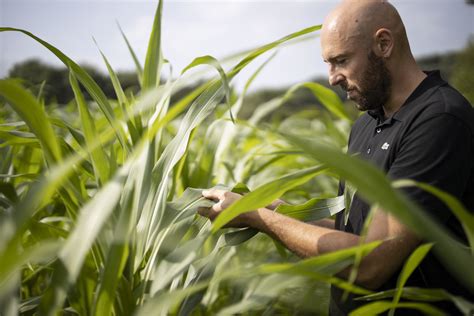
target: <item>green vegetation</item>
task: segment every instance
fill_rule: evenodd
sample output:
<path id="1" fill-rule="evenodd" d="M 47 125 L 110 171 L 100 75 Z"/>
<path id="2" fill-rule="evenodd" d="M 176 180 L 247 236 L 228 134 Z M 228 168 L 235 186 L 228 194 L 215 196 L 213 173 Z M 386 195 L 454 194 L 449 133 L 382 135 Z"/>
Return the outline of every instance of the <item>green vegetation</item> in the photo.
<path id="1" fill-rule="evenodd" d="M 471 104 L 474 104 L 474 92 L 472 88 L 474 85 L 474 74 L 472 70 L 474 69 L 474 37 L 469 43 L 463 52 L 459 56 L 456 61 L 454 68 L 454 72 L 452 77 L 453 85 L 459 89 L 465 97 L 469 100 Z"/>
<path id="2" fill-rule="evenodd" d="M 58 313 L 70 315 L 231 314 L 239 313 L 270 314 L 327 313 L 327 285 L 332 284 L 363 296 L 368 303 L 360 314 L 406 307 L 434 313 L 439 312 L 428 303 L 439 300 L 451 300 L 464 312 L 472 311 L 473 305 L 442 290 L 403 288 L 406 280 L 433 245 L 422 245 L 407 262 L 399 278 L 398 288 L 392 291 L 375 293 L 335 277 L 335 273 L 359 260 L 380 243 L 372 243 L 318 257 L 300 260 L 267 237 L 250 230 L 218 229 L 234 216 L 249 209 L 265 205 L 281 195 L 295 206 L 282 207 L 276 210 L 307 221 L 331 214 L 340 202 L 333 199 L 340 176 L 350 182 L 364 198 L 394 214 L 427 240 L 431 241 L 446 265 L 469 289 L 474 290 L 474 272 L 471 268 L 474 227 L 474 217 L 448 195 L 433 190 L 434 194 L 446 201 L 463 221 L 470 243 L 469 250 L 452 240 L 447 232 L 395 188 L 404 185 L 424 185 L 405 181 L 392 184 L 383 174 L 364 161 L 343 153 L 348 132 L 355 116 L 333 91 L 315 82 L 300 84 L 274 96 L 243 120 L 241 112 L 247 90 L 266 62 L 249 78 L 243 92 L 237 96 L 230 88 L 233 78 L 254 59 L 282 44 L 318 31 L 320 26 L 310 27 L 253 50 L 226 71 L 218 61 L 209 56 L 197 57 L 177 79 L 162 78 L 168 67 L 161 53 L 161 1 L 158 6 L 144 66 L 136 62 L 140 88 L 126 90 L 104 55 L 114 96 L 108 97 L 89 73 L 53 46 L 24 30 L 0 27 L 0 32 L 21 32 L 42 44 L 62 61 L 68 70 L 68 81 L 75 99 L 61 107 L 47 103 L 42 89 L 32 92 L 14 79 L 0 80 L 1 111 L 0 126 L 0 314 L 51 315 Z M 196 208 L 211 203 L 200 196 L 201 189 L 220 184 L 246 195 L 213 224 L 196 214 Z M 307 91 L 322 105 L 264 123 L 263 119 L 300 92 Z M 194 67 L 218 72 L 217 78 L 197 84 L 186 75 Z M 194 85 L 180 98 L 173 97 L 176 92 Z"/>

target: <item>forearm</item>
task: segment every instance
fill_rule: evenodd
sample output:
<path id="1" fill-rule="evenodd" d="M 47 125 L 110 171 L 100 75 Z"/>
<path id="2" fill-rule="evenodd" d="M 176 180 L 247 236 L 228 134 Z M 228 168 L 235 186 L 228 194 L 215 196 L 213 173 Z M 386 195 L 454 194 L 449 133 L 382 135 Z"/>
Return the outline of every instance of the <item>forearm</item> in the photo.
<path id="1" fill-rule="evenodd" d="M 264 208 L 262 208 L 252 213 L 248 221 L 249 225 L 279 241 L 287 247 L 291 251 L 301 257 L 310 257 L 357 245 L 359 237 L 349 233 L 334 230 L 327 227 L 314 225 L 302 222 Z M 330 226 L 329 222 L 321 222 L 324 223 Z"/>
<path id="2" fill-rule="evenodd" d="M 318 221 L 316 225 L 302 222 L 264 208 L 250 213 L 247 223 L 251 226 L 279 241 L 291 251 L 303 258 L 320 255 L 339 250 L 357 246 L 362 242 L 359 236 L 345 232 L 332 229 L 324 226 L 334 224 L 334 221 Z M 405 232 L 401 237 L 398 233 L 385 231 L 383 234 L 379 232 L 370 232 L 364 242 L 369 242 L 382 239 L 383 243 L 363 259 L 359 267 L 356 283 L 366 288 L 375 289 L 388 279 L 394 272 L 400 268 L 406 258 L 419 242 L 414 236 Z M 342 278 L 347 279 L 350 271 L 350 267 L 337 274 Z M 380 226 L 386 225 L 383 220 L 373 220 Z"/>
<path id="3" fill-rule="evenodd" d="M 382 244 L 362 260 L 356 282 L 370 288 L 375 288 L 393 274 L 403 263 L 406 258 L 416 247 L 420 242 L 417 236 L 395 218 L 382 210 L 375 209 L 364 241 L 357 235 L 333 229 L 335 222 L 328 220 L 319 221 L 311 224 L 299 221 L 265 208 L 241 214 L 228 223 L 230 227 L 253 227 L 279 241 L 287 248 L 301 257 L 310 257 L 324 254 L 339 250 L 357 246 L 362 242 L 368 242 L 379 240 L 383 240 Z M 199 213 L 213 220 L 230 205 L 241 197 L 237 194 L 220 190 L 202 192 L 203 196 L 217 202 L 210 208 L 201 209 Z M 343 277 L 347 277 L 349 269 L 338 274 Z"/>
<path id="4" fill-rule="evenodd" d="M 327 228 L 331 229 L 335 229 L 335 220 L 327 218 L 326 218 L 324 219 L 323 219 L 316 221 L 309 222 L 309 224 L 313 225 Z"/>
<path id="5" fill-rule="evenodd" d="M 405 258 L 409 256 L 413 248 L 414 248 L 420 243 L 415 239 L 409 239 L 397 237 L 384 241 L 383 243 L 362 259 L 358 268 L 358 273 L 355 282 L 358 285 L 371 290 L 376 290 L 397 271 L 400 269 L 404 261 L 399 258 Z M 344 279 L 348 279 L 353 265 L 339 272 L 337 276 Z M 392 260 L 387 260 L 387 258 L 392 258 Z"/>

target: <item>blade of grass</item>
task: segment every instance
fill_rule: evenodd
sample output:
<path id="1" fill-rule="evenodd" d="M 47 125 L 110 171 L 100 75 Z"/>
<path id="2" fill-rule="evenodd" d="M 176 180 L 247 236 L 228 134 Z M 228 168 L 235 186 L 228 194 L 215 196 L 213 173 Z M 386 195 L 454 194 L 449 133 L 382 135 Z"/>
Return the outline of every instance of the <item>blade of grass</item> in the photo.
<path id="1" fill-rule="evenodd" d="M 352 121 L 344 107 L 344 105 L 337 94 L 331 89 L 327 88 L 320 84 L 312 82 L 307 82 L 298 84 L 292 87 L 286 92 L 285 96 L 285 100 L 290 99 L 293 94 L 298 90 L 302 88 L 306 88 L 310 90 L 313 94 L 321 103 L 325 107 L 333 114 L 337 117 L 351 122 Z"/>
<path id="2" fill-rule="evenodd" d="M 303 204 L 297 205 L 280 204 L 275 210 L 275 211 L 300 220 L 306 221 L 314 221 L 330 217 L 336 214 L 341 211 L 345 208 L 343 195 L 338 197 L 325 199 L 317 198 L 312 199 Z"/>
<path id="3" fill-rule="evenodd" d="M 156 87 L 160 82 L 160 73 L 163 62 L 162 52 L 161 45 L 161 31 L 162 11 L 163 1 L 159 0 L 159 2 L 155 13 L 153 25 L 149 40 L 143 74 L 143 83 L 142 85 L 143 89 L 148 89 Z"/>
<path id="4" fill-rule="evenodd" d="M 194 67 L 205 64 L 210 65 L 215 68 L 218 72 L 222 81 L 225 93 L 226 100 L 229 110 L 229 114 L 232 121 L 235 125 L 235 121 L 232 113 L 231 106 L 230 95 L 230 91 L 229 81 L 226 74 L 218 60 L 212 56 L 207 55 L 205 56 L 197 57 L 187 66 L 182 70 L 181 75 L 185 73 L 188 70 Z"/>
<path id="5" fill-rule="evenodd" d="M 110 124 L 113 128 L 123 148 L 127 150 L 127 145 L 123 133 L 123 131 L 120 126 L 116 121 L 114 113 L 104 93 L 88 73 L 71 59 L 55 47 L 31 33 L 25 30 L 14 28 L 4 27 L 0 27 L 0 32 L 12 31 L 15 32 L 20 32 L 32 38 L 44 46 L 54 54 L 72 71 L 94 100 L 98 103 L 99 107 L 104 114 Z"/>
<path id="6" fill-rule="evenodd" d="M 358 316 L 373 315 L 380 314 L 385 312 L 394 306 L 392 302 L 386 301 L 380 301 L 378 302 L 370 303 L 363 306 L 353 311 L 348 315 L 353 316 Z M 424 303 L 399 303 L 398 306 L 400 308 L 405 308 L 414 309 L 420 311 L 425 314 L 430 315 L 438 316 L 445 315 L 445 313 L 438 309 L 428 304 Z"/>
<path id="7" fill-rule="evenodd" d="M 215 219 L 212 230 L 214 233 L 235 217 L 243 213 L 251 211 L 269 204 L 289 190 L 308 181 L 317 175 L 323 173 L 326 169 L 320 166 L 312 167 L 285 176 L 269 182 L 259 187 L 253 191 L 245 195 L 230 206 Z"/>
<path id="8" fill-rule="evenodd" d="M 104 184 L 108 181 L 111 171 L 108 164 L 107 165 L 108 158 L 102 146 L 98 146 L 95 150 L 91 150 L 93 143 L 99 138 L 92 116 L 89 111 L 87 104 L 74 74 L 71 71 L 69 75 L 70 84 L 73 90 L 78 108 L 86 145 L 89 150 L 97 182 L 99 185 Z"/>
<path id="9" fill-rule="evenodd" d="M 419 182 L 412 180 L 398 180 L 393 183 L 394 187 L 398 188 L 402 188 L 408 186 L 415 186 L 420 188 L 436 196 L 447 205 L 458 219 L 462 225 L 468 239 L 469 245 L 470 246 L 472 255 L 474 256 L 474 215 L 469 212 L 460 201 L 450 194 L 442 191 L 431 185 L 424 183 Z"/>
<path id="10" fill-rule="evenodd" d="M 129 106 L 129 102 L 123 90 L 119 79 L 117 75 L 111 66 L 108 60 L 101 50 L 99 48 L 99 51 L 105 63 L 111 80 L 113 85 L 114 90 L 116 94 L 120 108 L 122 111 L 122 116 L 130 116 Z M 136 143 L 139 137 L 138 132 L 132 121 L 133 120 L 127 120 L 127 124 L 131 139 L 132 139 L 133 143 Z M 96 43 L 97 47 L 99 45 Z"/>
<path id="11" fill-rule="evenodd" d="M 141 86 L 142 85 L 143 75 L 143 69 L 134 51 L 127 38 L 120 25 L 117 20 L 117 25 L 130 53 L 134 62 L 138 79 L 138 80 Z"/>
<path id="12" fill-rule="evenodd" d="M 428 243 L 420 246 L 412 253 L 406 261 L 397 281 L 397 288 L 392 302 L 394 307 L 391 308 L 388 315 L 393 316 L 395 313 L 396 306 L 398 305 L 402 296 L 403 289 L 405 284 L 409 277 L 418 266 L 431 249 L 433 245 L 432 243 Z"/>
<path id="13" fill-rule="evenodd" d="M 256 58 L 266 52 L 282 44 L 291 40 L 313 32 L 317 31 L 321 29 L 322 25 L 316 25 L 301 30 L 288 35 L 282 38 L 271 43 L 267 44 L 252 51 L 237 64 L 227 76 L 231 79 L 236 75 L 246 66 Z"/>
<path id="14" fill-rule="evenodd" d="M 61 160 L 61 153 L 60 146 L 49 120 L 43 109 L 36 100 L 34 96 L 14 80 L 0 80 L 0 95 L 7 100 L 10 105 L 25 122 L 38 139 L 42 147 L 45 154 L 45 158 L 49 165 Z"/>
<path id="15" fill-rule="evenodd" d="M 474 310 L 474 304 L 468 301 L 462 297 L 453 295 L 442 289 L 419 288 L 411 287 L 404 287 L 402 293 L 402 297 L 409 300 L 416 301 L 422 301 L 433 302 L 445 300 L 449 300 L 453 302 L 460 311 L 465 315 L 467 315 Z M 369 301 L 378 300 L 389 298 L 393 298 L 398 289 L 391 289 L 393 290 L 383 291 L 361 297 L 355 299 L 358 300 L 365 300 Z"/>

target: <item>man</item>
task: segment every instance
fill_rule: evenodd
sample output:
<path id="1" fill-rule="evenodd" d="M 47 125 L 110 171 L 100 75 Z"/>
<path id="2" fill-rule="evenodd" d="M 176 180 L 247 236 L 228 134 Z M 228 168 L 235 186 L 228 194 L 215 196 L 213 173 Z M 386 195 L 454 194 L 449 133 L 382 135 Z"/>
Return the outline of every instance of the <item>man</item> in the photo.
<path id="1" fill-rule="evenodd" d="M 354 124 L 349 141 L 349 153 L 357 153 L 383 170 L 393 179 L 408 178 L 431 184 L 459 198 L 470 212 L 474 211 L 474 115 L 472 107 L 461 95 L 440 78 L 439 72 L 424 73 L 417 65 L 411 53 L 404 26 L 396 9 L 386 1 L 378 0 L 344 1 L 324 21 L 321 36 L 322 56 L 329 66 L 329 81 L 331 85 L 338 85 L 347 91 L 347 96 L 356 103 L 359 110 L 366 111 Z M 351 207 L 349 220 L 346 226 L 340 214 L 335 220 L 326 219 L 313 224 L 304 223 L 271 211 L 273 206 L 252 211 L 238 216 L 229 224 L 236 227 L 248 226 L 253 227 L 279 241 L 296 254 L 302 257 L 315 256 L 356 245 L 370 207 L 356 195 Z M 396 218 L 380 209 L 376 209 L 368 230 L 367 241 L 384 240 L 382 244 L 366 257 L 361 262 L 356 283 L 369 289 L 378 290 L 394 288 L 398 274 L 405 260 L 421 241 L 419 237 Z M 448 274 L 431 253 L 409 280 L 408 285 L 423 287 L 442 287 L 455 294 L 468 295 Z M 440 222 L 461 238 L 465 240 L 460 224 L 447 208 L 434 197 L 420 190 L 406 188 L 406 193 Z M 203 192 L 204 197 L 218 202 L 211 208 L 199 210 L 200 214 L 208 217 L 212 220 L 222 211 L 239 198 L 237 194 L 216 190 Z M 362 303 L 350 299 L 342 301 L 342 291 L 333 287 L 331 292 L 330 315 L 344 315 Z M 454 306 L 446 302 L 437 305 L 450 313 L 456 313 Z M 338 275 L 347 278 L 347 268 Z"/>

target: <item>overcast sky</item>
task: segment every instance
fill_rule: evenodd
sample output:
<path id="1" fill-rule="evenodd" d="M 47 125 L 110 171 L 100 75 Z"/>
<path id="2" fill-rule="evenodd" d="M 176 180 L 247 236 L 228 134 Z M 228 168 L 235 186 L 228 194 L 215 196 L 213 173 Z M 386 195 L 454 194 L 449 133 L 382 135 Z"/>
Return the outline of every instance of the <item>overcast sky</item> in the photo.
<path id="1" fill-rule="evenodd" d="M 322 23 L 325 16 L 339 1 L 261 1 L 216 0 L 212 1 L 189 0 L 185 1 L 168 0 L 164 2 L 163 17 L 163 50 L 166 58 L 170 60 L 176 74 L 197 56 L 212 55 L 219 59 L 236 52 L 268 43 L 288 34 L 309 26 Z M 143 62 L 157 1 L 131 0 L 126 1 L 98 0 L 0 0 L 0 25 L 26 29 L 57 47 L 77 62 L 90 64 L 105 70 L 100 56 L 92 39 L 93 35 L 116 71 L 133 69 L 133 62 L 123 41 L 115 21 L 119 22 L 139 57 Z M 412 49 L 416 56 L 461 49 L 474 34 L 474 5 L 468 6 L 464 0 L 393 0 L 392 2 L 399 11 L 406 26 Z M 280 49 L 277 55 L 265 69 L 255 83 L 254 87 L 276 87 L 292 84 L 325 75 L 327 67 L 321 60 L 319 38 Z M 36 56 L 49 63 L 60 65 L 55 56 L 24 34 L 0 33 L 0 77 L 4 77 L 14 63 Z M 237 85 L 241 86 L 250 70 L 238 77 Z M 265 59 L 258 59 L 257 65 Z"/>

